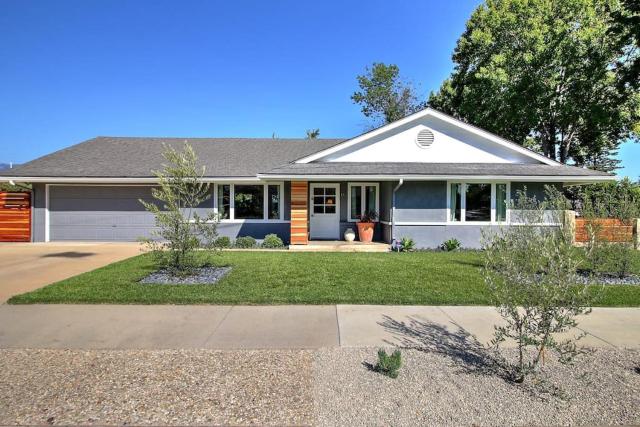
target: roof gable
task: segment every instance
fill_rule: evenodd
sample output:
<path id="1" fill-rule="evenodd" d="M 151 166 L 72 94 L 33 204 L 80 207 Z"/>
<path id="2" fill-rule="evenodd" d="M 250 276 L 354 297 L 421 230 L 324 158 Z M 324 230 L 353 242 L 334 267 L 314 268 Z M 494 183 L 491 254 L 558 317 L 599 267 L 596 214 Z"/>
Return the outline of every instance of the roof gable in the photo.
<path id="1" fill-rule="evenodd" d="M 557 165 L 560 164 L 512 142 L 432 109 L 428 108 L 410 116 L 326 149 L 297 160 L 296 163 L 323 162 L 413 162 L 436 163 L 523 163 Z M 433 136 L 433 143 L 427 147 L 420 146 L 417 141 L 418 133 L 422 130 L 429 130 Z"/>

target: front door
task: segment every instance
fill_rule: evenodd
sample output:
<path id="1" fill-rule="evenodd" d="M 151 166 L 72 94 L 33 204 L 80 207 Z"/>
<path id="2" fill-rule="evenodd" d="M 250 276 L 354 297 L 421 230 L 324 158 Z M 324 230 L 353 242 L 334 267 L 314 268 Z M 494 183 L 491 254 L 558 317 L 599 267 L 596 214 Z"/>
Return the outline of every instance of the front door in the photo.
<path id="1" fill-rule="evenodd" d="M 340 239 L 339 232 L 340 226 L 339 215 L 340 217 L 339 202 L 339 184 L 310 184 L 310 239 L 329 239 L 336 240 Z"/>

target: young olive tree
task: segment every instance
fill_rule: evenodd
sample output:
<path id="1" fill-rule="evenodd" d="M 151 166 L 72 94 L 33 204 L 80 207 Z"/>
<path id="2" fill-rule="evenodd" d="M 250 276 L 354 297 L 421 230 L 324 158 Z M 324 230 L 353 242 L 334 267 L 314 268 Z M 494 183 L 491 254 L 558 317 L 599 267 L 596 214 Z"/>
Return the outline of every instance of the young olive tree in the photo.
<path id="1" fill-rule="evenodd" d="M 502 358 L 512 380 L 521 383 L 528 375 L 536 372 L 548 351 L 554 351 L 559 357 L 560 362 L 568 363 L 579 353 L 576 343 L 583 335 L 579 335 L 561 340 L 555 335 L 567 332 L 577 325 L 576 316 L 590 313 L 590 294 L 586 286 L 577 284 L 577 270 L 579 263 L 572 245 L 570 233 L 562 224 L 563 212 L 566 202 L 556 189 L 548 187 L 545 203 L 525 195 L 527 191 L 518 193 L 515 203 L 511 203 L 511 226 L 483 235 L 484 257 L 483 277 L 493 296 L 497 309 L 504 321 L 504 325 L 496 326 L 492 344 L 497 351 L 506 340 L 513 340 L 517 345 L 518 353 L 517 360 L 512 363 Z"/>
<path id="2" fill-rule="evenodd" d="M 161 171 L 153 171 L 158 179 L 158 187 L 152 189 L 152 195 L 160 204 L 140 200 L 146 210 L 154 214 L 157 230 L 152 231 L 152 237 L 140 239 L 153 254 L 159 266 L 176 275 L 190 274 L 198 265 L 196 254 L 197 249 L 216 249 L 217 228 L 218 218 L 212 211 L 205 216 L 200 216 L 196 208 L 211 197 L 211 187 L 202 180 L 206 168 L 197 166 L 197 156 L 191 146 L 185 143 L 183 151 L 179 151 L 172 147 L 164 146 L 163 156 L 166 161 Z"/>

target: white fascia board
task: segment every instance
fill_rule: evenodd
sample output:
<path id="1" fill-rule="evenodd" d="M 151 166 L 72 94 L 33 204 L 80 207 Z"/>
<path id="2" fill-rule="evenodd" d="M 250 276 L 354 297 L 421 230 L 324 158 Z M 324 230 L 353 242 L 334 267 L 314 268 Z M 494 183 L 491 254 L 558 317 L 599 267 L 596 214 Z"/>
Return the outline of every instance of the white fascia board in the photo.
<path id="1" fill-rule="evenodd" d="M 594 183 L 617 180 L 615 176 L 604 176 L 600 177 L 586 176 L 522 176 L 492 175 L 479 176 L 477 175 L 283 175 L 266 175 L 262 174 L 257 176 L 262 179 L 285 179 L 307 181 L 327 181 L 342 180 L 365 181 L 395 181 L 402 179 L 409 181 L 464 181 L 468 182 L 501 181 L 532 182 L 543 182 L 582 183 Z"/>
<path id="2" fill-rule="evenodd" d="M 548 165 L 557 166 L 562 164 L 525 148 L 511 141 L 507 140 L 487 131 L 430 108 L 422 110 L 397 121 L 384 126 L 324 150 L 312 154 L 295 161 L 295 163 L 308 163 L 316 160 L 377 136 L 401 126 L 414 120 L 430 115 L 444 121 L 487 139 L 501 146 L 529 157 Z"/>
<path id="3" fill-rule="evenodd" d="M 157 183 L 158 179 L 154 177 L 132 178 L 107 178 L 85 177 L 21 177 L 1 176 L 0 182 L 8 182 L 10 181 L 32 183 L 79 183 L 114 184 L 139 183 Z M 205 182 L 256 182 L 261 180 L 256 177 L 206 177 L 201 180 Z"/>

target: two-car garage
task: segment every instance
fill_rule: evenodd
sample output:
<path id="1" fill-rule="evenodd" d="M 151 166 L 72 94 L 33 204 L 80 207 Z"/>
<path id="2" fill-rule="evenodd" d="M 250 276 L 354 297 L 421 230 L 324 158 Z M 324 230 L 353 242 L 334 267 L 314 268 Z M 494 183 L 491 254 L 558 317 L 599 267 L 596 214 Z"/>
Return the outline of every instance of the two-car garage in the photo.
<path id="1" fill-rule="evenodd" d="M 154 216 L 145 210 L 139 199 L 152 202 L 151 186 L 145 185 L 102 186 L 98 185 L 67 185 L 49 184 L 44 189 L 48 197 L 48 217 L 49 241 L 134 241 L 142 236 L 148 236 L 154 227 Z"/>

